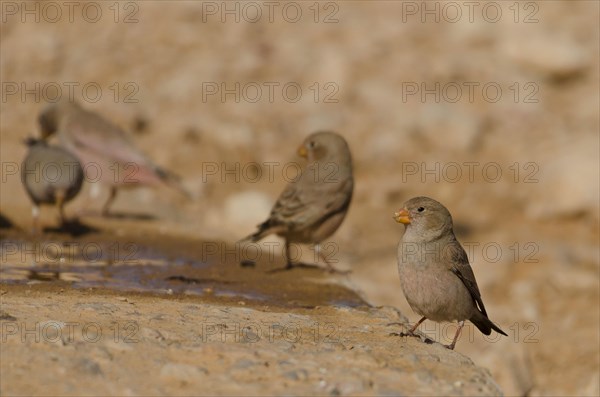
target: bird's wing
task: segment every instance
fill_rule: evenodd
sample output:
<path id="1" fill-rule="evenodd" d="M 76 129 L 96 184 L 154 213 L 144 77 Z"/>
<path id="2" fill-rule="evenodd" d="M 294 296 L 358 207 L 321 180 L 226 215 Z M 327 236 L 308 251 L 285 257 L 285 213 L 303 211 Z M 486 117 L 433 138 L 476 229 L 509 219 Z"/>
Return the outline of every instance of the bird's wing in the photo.
<path id="1" fill-rule="evenodd" d="M 454 240 L 451 244 L 451 248 L 448 250 L 449 258 L 452 264 L 450 269 L 463 283 L 478 306 L 481 312 L 487 317 L 486 309 L 485 309 L 477 283 L 466 253 L 458 241 Z"/>
<path id="2" fill-rule="evenodd" d="M 141 167 L 155 168 L 151 161 L 138 149 L 132 143 L 124 132 L 120 128 L 106 120 L 100 116 L 90 112 L 86 112 L 70 118 L 64 127 L 64 132 L 76 147 L 90 151 L 102 157 L 107 158 L 120 163 L 135 163 Z"/>
<path id="3" fill-rule="evenodd" d="M 310 185 L 298 183 L 292 183 L 288 184 L 278 199 L 272 210 L 270 218 L 271 224 L 286 224 L 293 228 L 296 225 L 311 225 L 320 223 L 334 214 L 346 209 L 350 201 L 352 192 L 352 180 L 350 179 L 332 189 L 323 189 L 323 185 Z"/>

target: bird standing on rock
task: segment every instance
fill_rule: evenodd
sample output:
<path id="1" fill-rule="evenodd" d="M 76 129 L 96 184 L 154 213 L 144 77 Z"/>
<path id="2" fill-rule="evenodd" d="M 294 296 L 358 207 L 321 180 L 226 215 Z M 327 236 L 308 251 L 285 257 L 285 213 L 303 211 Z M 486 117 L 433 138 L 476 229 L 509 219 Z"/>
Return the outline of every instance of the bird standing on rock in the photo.
<path id="1" fill-rule="evenodd" d="M 57 206 L 62 224 L 66 224 L 66 218 L 64 212 L 64 205 L 75 197 L 81 189 L 84 177 L 84 173 L 77 157 L 62 148 L 48 145 L 45 141 L 31 138 L 26 140 L 29 150 L 22 163 L 21 172 L 22 183 L 33 203 L 32 211 L 34 232 L 39 232 L 39 204 L 52 204 Z"/>
<path id="2" fill-rule="evenodd" d="M 427 319 L 438 322 L 449 321 L 459 321 L 459 327 L 451 344 L 446 347 L 453 350 L 466 320 L 470 320 L 484 335 L 490 335 L 492 330 L 506 336 L 508 335 L 504 332 L 489 319 L 478 287 L 466 253 L 454 235 L 452 218 L 448 210 L 440 203 L 428 197 L 416 197 L 407 201 L 402 209 L 395 213 L 394 217 L 396 221 L 405 225 L 406 229 L 398 247 L 398 266 L 402 290 L 411 308 L 422 317 L 406 334 L 413 336 L 420 323 Z"/>
<path id="3" fill-rule="evenodd" d="M 286 269 L 290 269 L 294 266 L 291 261 L 289 253 L 290 244 L 294 243 L 313 244 L 317 245 L 317 250 L 330 271 L 337 271 L 318 249 L 318 244 L 333 234 L 343 222 L 351 201 L 354 186 L 351 154 L 347 143 L 343 137 L 333 132 L 318 132 L 309 135 L 298 149 L 298 154 L 308 160 L 306 167 L 302 168 L 300 175 L 288 184 L 277 200 L 268 219 L 258 226 L 258 231 L 244 239 L 255 242 L 269 235 L 274 234 L 285 238 L 285 255 L 287 263 Z"/>
<path id="4" fill-rule="evenodd" d="M 62 100 L 46 107 L 39 116 L 38 120 L 41 130 L 42 137 L 45 139 L 56 132 L 62 146 L 76 155 L 85 169 L 94 168 L 93 172 L 98 174 L 98 180 L 110 187 L 110 195 L 102 209 L 102 215 L 108 215 L 110 207 L 116 196 L 118 188 L 141 185 L 149 185 L 163 182 L 177 189 L 189 197 L 189 193 L 181 186 L 178 177 L 166 170 L 157 166 L 143 153 L 136 147 L 123 130 L 96 113 L 86 110 L 74 101 Z"/>

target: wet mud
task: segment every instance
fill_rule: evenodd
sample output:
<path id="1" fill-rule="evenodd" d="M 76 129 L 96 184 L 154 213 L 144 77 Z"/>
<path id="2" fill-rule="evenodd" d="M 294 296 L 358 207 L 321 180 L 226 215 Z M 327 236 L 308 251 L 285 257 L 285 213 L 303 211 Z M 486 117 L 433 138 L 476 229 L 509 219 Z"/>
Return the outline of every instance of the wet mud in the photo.
<path id="1" fill-rule="evenodd" d="M 244 257 L 244 250 L 238 244 L 219 241 L 201 241 L 170 236 L 144 235 L 123 235 L 115 236 L 114 232 L 88 228 L 93 231 L 74 238 L 72 233 L 59 229 L 39 235 L 33 235 L 14 229 L 1 231 L 0 244 L 2 264 L 0 271 L 0 283 L 10 285 L 43 284 L 50 288 L 55 285 L 118 291 L 125 294 L 130 293 L 158 294 L 166 297 L 188 295 L 211 301 L 242 301 L 249 304 L 285 307 L 301 307 L 310 308 L 327 305 L 355 307 L 368 305 L 357 293 L 340 284 L 344 276 L 332 276 L 324 268 L 308 264 L 302 264 L 290 270 L 284 270 L 284 260 L 275 253 L 271 255 L 262 255 L 255 261 Z"/>

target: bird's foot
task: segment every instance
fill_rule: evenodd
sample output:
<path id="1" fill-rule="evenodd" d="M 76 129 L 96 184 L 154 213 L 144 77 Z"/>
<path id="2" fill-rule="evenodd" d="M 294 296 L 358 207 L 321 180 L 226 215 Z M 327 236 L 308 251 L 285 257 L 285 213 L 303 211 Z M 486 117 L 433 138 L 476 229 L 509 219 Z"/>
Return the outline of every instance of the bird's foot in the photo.
<path id="1" fill-rule="evenodd" d="M 265 272 L 270 274 L 273 273 L 278 273 L 280 272 L 292 270 L 296 266 L 291 263 L 287 263 L 286 266 L 279 268 L 272 269 Z"/>
<path id="2" fill-rule="evenodd" d="M 396 336 L 405 337 L 411 336 L 409 337 L 420 337 L 420 336 L 412 331 L 408 330 L 410 331 L 404 332 L 393 332 L 388 335 L 392 336 Z M 402 326 L 406 326 L 406 324 L 404 323 L 397 322 L 394 322 L 386 324 L 386 326 L 396 326 L 398 325 Z"/>
<path id="3" fill-rule="evenodd" d="M 67 233 L 73 236 L 81 236 L 93 232 L 97 231 L 99 230 L 91 226 L 85 224 L 81 222 L 79 218 L 75 217 L 73 218 L 66 218 L 61 220 L 58 227 L 46 228 L 46 231 L 57 233 Z"/>
<path id="4" fill-rule="evenodd" d="M 420 338 L 420 335 L 414 333 L 404 332 L 391 332 L 393 333 L 389 333 L 389 336 L 408 337 L 415 337 Z"/>

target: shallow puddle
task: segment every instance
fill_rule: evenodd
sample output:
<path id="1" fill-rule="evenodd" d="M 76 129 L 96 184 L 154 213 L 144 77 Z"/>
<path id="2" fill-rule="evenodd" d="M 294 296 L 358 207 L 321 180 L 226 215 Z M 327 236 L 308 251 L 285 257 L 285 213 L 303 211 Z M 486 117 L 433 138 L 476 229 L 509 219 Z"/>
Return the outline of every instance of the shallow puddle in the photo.
<path id="1" fill-rule="evenodd" d="M 299 268 L 288 271 L 270 272 L 284 264 L 281 257 L 262 258 L 254 262 L 246 260 L 239 255 L 239 248 L 220 242 L 203 242 L 163 236 L 157 237 L 115 238 L 105 234 L 87 235 L 76 239 L 56 234 L 34 237 L 15 232 L 11 234 L 4 233 L 0 242 L 0 282 L 14 284 L 45 283 L 67 283 L 74 288 L 99 288 L 128 292 L 161 294 L 166 296 L 191 295 L 214 300 L 233 300 L 265 305 L 312 307 L 321 305 L 352 306 L 365 305 L 364 301 L 354 292 L 340 285 L 327 282 L 328 273 L 318 268 Z"/>

